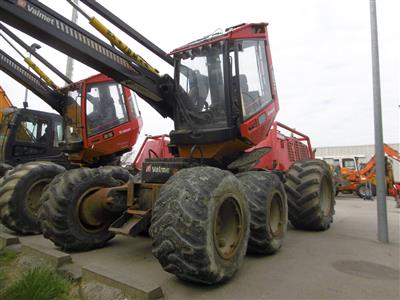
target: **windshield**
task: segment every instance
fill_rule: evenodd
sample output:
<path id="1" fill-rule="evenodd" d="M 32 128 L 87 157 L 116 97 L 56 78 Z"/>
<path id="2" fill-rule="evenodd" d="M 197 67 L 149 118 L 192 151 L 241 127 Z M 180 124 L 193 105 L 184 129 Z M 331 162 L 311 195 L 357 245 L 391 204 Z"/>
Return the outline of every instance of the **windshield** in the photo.
<path id="1" fill-rule="evenodd" d="M 188 117 L 193 126 L 197 128 L 204 128 L 206 127 L 219 128 L 227 126 L 225 107 L 224 75 L 223 62 L 223 50 L 222 43 L 218 43 L 213 45 L 203 47 L 200 49 L 194 49 L 184 55 L 180 62 L 180 66 L 179 83 L 181 87 L 186 93 L 182 100 L 182 104 L 188 113 Z M 186 120 L 181 120 L 183 124 L 188 125 Z"/>
<path id="2" fill-rule="evenodd" d="M 128 116 L 124 100 L 124 96 L 122 86 L 116 82 L 112 81 L 113 82 L 98 83 L 87 85 L 86 102 L 86 108 L 87 130 L 89 136 L 91 136 L 110 129 L 128 121 Z"/>

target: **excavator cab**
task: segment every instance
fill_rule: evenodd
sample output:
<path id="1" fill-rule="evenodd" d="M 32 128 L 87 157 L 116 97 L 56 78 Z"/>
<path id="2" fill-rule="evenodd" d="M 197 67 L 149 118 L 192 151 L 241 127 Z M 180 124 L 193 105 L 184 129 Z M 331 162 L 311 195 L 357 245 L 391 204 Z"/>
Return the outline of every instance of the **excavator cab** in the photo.
<path id="1" fill-rule="evenodd" d="M 73 84 L 63 89 L 63 92 L 68 95 L 65 107 L 65 147 L 70 154 L 69 156 L 72 161 L 87 161 L 94 164 L 96 160 L 100 159 L 99 163 L 103 164 L 107 160 L 111 160 L 123 153 L 129 151 L 136 141 L 142 125 L 142 121 L 135 97 L 129 90 L 103 74 L 99 74 Z M 80 149 L 85 149 L 81 151 L 76 151 Z"/>
<path id="2" fill-rule="evenodd" d="M 178 104 L 176 110 L 175 130 L 171 134 L 171 143 L 178 145 L 180 156 L 197 156 L 201 155 L 207 158 L 226 155 L 231 152 L 236 154 L 251 145 L 255 145 L 264 139 L 272 124 L 279 108 L 272 67 L 266 24 L 245 24 L 226 29 L 224 33 L 210 36 L 177 49 L 171 53 L 175 60 L 175 85 L 177 92 Z M 193 145 L 197 145 L 199 151 L 193 151 Z"/>

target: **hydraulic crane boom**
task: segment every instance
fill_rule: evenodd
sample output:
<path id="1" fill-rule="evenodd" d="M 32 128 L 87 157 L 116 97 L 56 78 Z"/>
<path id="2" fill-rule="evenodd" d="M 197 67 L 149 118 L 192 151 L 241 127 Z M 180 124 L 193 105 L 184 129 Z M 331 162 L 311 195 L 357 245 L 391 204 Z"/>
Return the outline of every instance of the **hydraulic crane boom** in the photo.
<path id="1" fill-rule="evenodd" d="M 0 2 L 0 19 L 5 22 L 16 28 L 24 28 L 24 32 L 44 42 L 52 47 L 61 51 L 77 60 L 94 68 L 117 81 L 122 83 L 130 88 L 145 100 L 161 114 L 165 117 L 172 117 L 173 111 L 171 104 L 164 100 L 163 90 L 165 79 L 143 67 L 130 57 L 114 48 L 44 5 L 38 1 L 34 0 L 24 2 L 9 0 Z"/>
<path id="2" fill-rule="evenodd" d="M 171 56 L 170 56 L 156 45 L 150 41 L 148 39 L 132 28 L 117 16 L 111 12 L 95 0 L 81 0 L 81 2 L 106 19 L 118 28 L 134 39 L 173 67 L 174 62 Z"/>
<path id="3" fill-rule="evenodd" d="M 47 104 L 59 113 L 62 114 L 64 105 L 66 98 L 62 95 L 49 88 L 41 79 L 26 68 L 7 54 L 0 49 L 0 69 L 14 79 L 29 89 L 39 97 L 44 100 Z"/>
<path id="4" fill-rule="evenodd" d="M 72 81 L 60 71 L 51 64 L 39 54 L 35 51 L 32 50 L 31 46 L 28 45 L 24 42 L 17 36 L 5 26 L 1 23 L 0 24 L 0 30 L 7 34 L 9 36 L 20 45 L 27 51 L 35 57 L 47 67 L 61 78 L 68 84 L 72 84 Z"/>

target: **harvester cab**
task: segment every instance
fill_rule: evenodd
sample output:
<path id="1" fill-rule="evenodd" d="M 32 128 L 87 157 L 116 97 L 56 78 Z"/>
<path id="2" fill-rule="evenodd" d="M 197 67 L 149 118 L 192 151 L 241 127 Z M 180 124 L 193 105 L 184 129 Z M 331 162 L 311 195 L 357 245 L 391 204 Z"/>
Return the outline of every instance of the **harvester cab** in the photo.
<path id="1" fill-rule="evenodd" d="M 122 154 L 130 150 L 136 142 L 142 125 L 142 120 L 135 95 L 131 93 L 129 89 L 114 81 L 110 78 L 102 74 L 98 74 L 81 81 L 71 84 L 57 91 L 68 96 L 65 106 L 65 140 L 64 147 L 71 161 L 80 162 L 89 162 L 92 164 L 104 165 L 110 162 L 115 158 L 119 158 Z"/>
<path id="2" fill-rule="evenodd" d="M 183 157 L 222 158 L 229 162 L 241 152 L 250 147 L 257 144 L 265 138 L 274 120 L 279 108 L 277 94 L 275 86 L 267 32 L 267 23 L 258 24 L 244 24 L 229 28 L 222 33 L 212 35 L 179 48 L 172 52 L 175 62 L 175 83 L 177 98 L 181 101 L 181 105 L 176 105 L 175 130 L 170 133 L 172 145 L 177 145 L 179 156 Z M 198 151 L 193 151 L 193 145 L 196 145 Z"/>

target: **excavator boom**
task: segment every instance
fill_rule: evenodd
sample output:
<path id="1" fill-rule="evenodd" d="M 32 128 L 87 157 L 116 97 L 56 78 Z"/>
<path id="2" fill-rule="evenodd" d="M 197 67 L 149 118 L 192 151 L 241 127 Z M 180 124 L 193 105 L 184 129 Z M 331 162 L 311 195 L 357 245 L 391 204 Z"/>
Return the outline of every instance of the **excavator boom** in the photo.
<path id="1" fill-rule="evenodd" d="M 8 97 L 6 93 L 0 85 L 0 120 L 2 120 L 3 116 L 3 109 L 9 108 L 13 106 L 12 103 Z"/>
<path id="2" fill-rule="evenodd" d="M 8 97 L 6 93 L 0 85 L 0 109 L 8 108 L 13 106 L 12 103 Z"/>
<path id="3" fill-rule="evenodd" d="M 387 155 L 391 158 L 399 162 L 400 162 L 400 154 L 399 152 L 388 145 L 386 144 L 384 144 L 384 152 Z"/>

